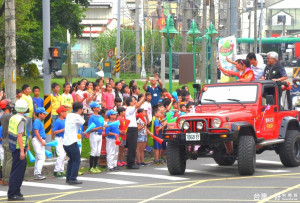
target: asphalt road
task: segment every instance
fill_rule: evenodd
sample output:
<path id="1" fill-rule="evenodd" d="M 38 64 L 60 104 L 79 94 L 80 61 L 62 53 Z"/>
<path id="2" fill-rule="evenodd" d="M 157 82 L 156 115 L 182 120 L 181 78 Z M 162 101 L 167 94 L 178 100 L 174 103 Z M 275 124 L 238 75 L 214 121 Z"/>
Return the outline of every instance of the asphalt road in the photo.
<path id="1" fill-rule="evenodd" d="M 273 151 L 269 151 L 257 156 L 257 167 L 254 176 L 240 176 L 237 171 L 237 167 L 236 162 L 233 166 L 223 167 L 216 165 L 212 158 L 204 158 L 196 160 L 189 160 L 187 163 L 187 169 L 185 175 L 179 176 L 170 176 L 166 168 L 166 164 L 158 166 L 151 165 L 143 167 L 138 170 L 128 170 L 124 168 L 119 172 L 103 172 L 100 174 L 85 174 L 78 178 L 83 181 L 82 185 L 71 186 L 66 184 L 64 178 L 50 178 L 40 181 L 29 180 L 23 182 L 22 190 L 27 202 L 115 202 L 119 201 L 126 202 L 300 202 L 300 172 L 299 168 L 287 168 L 282 165 L 277 155 Z M 7 187 L 0 186 L 0 201 L 6 201 L 6 195 Z"/>

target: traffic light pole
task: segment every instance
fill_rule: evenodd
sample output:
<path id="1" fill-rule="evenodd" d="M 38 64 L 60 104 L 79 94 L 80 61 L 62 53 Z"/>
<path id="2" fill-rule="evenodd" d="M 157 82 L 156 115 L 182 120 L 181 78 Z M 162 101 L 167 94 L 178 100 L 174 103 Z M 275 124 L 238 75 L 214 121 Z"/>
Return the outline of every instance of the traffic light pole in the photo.
<path id="1" fill-rule="evenodd" d="M 43 28 L 43 59 L 44 79 L 44 104 L 46 111 L 49 113 L 46 117 L 44 123 L 46 135 L 46 142 L 49 142 L 51 139 L 51 76 L 49 64 L 48 60 L 50 59 L 49 55 L 50 39 L 50 0 L 42 0 L 42 4 Z M 46 147 L 46 149 L 51 151 L 51 147 Z"/>

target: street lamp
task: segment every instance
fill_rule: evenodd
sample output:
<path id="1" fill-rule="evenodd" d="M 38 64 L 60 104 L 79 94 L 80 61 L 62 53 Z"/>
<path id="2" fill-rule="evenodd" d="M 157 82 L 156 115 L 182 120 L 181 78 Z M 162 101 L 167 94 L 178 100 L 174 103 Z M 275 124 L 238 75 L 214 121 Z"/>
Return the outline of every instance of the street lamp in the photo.
<path id="1" fill-rule="evenodd" d="M 170 13 L 167 19 L 165 27 L 159 32 L 163 33 L 164 37 L 168 39 L 167 40 L 169 48 L 169 92 L 172 92 L 172 53 L 173 37 L 179 32 L 175 29 L 174 25 L 174 21 L 173 18 L 171 14 Z"/>
<path id="2" fill-rule="evenodd" d="M 195 38 L 199 36 L 200 36 L 201 32 L 198 30 L 197 25 L 194 20 L 193 20 L 190 26 L 190 28 L 188 32 L 187 33 L 193 40 L 193 67 L 194 79 L 194 83 L 196 83 L 196 67 L 195 50 Z"/>
<path id="3" fill-rule="evenodd" d="M 212 45 L 213 37 L 217 34 L 219 33 L 215 30 L 215 29 L 214 25 L 211 23 L 213 22 L 211 22 L 208 29 L 206 29 L 206 32 L 204 36 L 207 42 L 209 42 L 210 50 L 210 75 L 209 73 L 210 77 L 210 83 L 212 83 L 212 67 L 213 53 L 213 49 Z M 207 76 L 206 80 L 208 81 L 208 66 L 207 69 Z M 208 57 L 208 52 L 207 54 L 207 59 Z"/>

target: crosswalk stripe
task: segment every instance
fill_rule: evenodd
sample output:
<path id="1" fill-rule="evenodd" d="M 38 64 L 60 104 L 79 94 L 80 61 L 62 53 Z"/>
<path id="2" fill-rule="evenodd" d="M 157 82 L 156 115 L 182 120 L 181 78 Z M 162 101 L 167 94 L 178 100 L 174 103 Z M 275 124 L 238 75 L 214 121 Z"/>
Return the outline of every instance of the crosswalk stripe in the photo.
<path id="1" fill-rule="evenodd" d="M 204 174 L 208 175 L 219 176 L 228 177 L 229 175 L 229 174 L 214 172 L 206 171 L 198 170 L 190 169 L 186 169 L 185 172 L 190 173 Z M 169 169 L 165 168 L 154 168 L 157 170 L 163 170 L 165 171 Z"/>
<path id="2" fill-rule="evenodd" d="M 290 172 L 290 170 L 279 170 L 275 169 L 275 170 L 268 169 L 258 168 L 256 166 L 255 171 L 265 172 L 272 173 L 281 173 Z M 203 164 L 203 165 L 215 167 L 226 168 L 232 168 L 232 169 L 237 165 L 229 166 L 220 166 L 217 164 Z"/>
<path id="3" fill-rule="evenodd" d="M 282 165 L 282 163 L 278 161 L 262 160 L 256 160 L 257 163 L 264 163 L 269 164 Z"/>
<path id="4" fill-rule="evenodd" d="M 0 191 L 0 196 L 7 196 L 7 191 Z"/>
<path id="5" fill-rule="evenodd" d="M 114 184 L 122 185 L 137 184 L 136 182 L 128 181 L 121 180 L 115 179 L 111 179 L 99 178 L 83 177 L 78 177 L 77 179 L 84 181 L 99 182 L 109 183 Z"/>
<path id="6" fill-rule="evenodd" d="M 23 184 L 21 185 L 26 186 L 35 187 L 48 188 L 62 190 L 67 190 L 80 188 L 82 187 L 71 186 L 64 184 L 65 185 L 55 184 L 44 183 L 30 182 L 23 182 Z"/>
<path id="7" fill-rule="evenodd" d="M 180 180 L 186 180 L 190 178 L 185 178 L 172 176 L 164 175 L 149 174 L 143 173 L 139 173 L 123 172 L 112 172 L 107 174 L 120 175 L 127 176 L 144 177 L 159 179 L 162 179 L 175 181 Z"/>

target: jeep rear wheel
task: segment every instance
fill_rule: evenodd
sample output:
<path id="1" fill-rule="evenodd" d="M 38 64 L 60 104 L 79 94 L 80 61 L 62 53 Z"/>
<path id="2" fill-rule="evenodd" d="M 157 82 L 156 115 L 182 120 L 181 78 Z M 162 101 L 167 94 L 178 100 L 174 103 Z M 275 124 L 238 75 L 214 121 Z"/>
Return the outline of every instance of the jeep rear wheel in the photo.
<path id="1" fill-rule="evenodd" d="M 251 136 L 242 136 L 239 138 L 238 149 L 238 171 L 240 175 L 253 175 L 255 171 L 256 160 L 255 141 L 253 137 Z"/>
<path id="2" fill-rule="evenodd" d="M 168 170 L 171 175 L 183 175 L 185 171 L 186 167 L 186 150 L 184 145 L 180 145 L 173 143 L 168 143 L 167 150 L 167 164 Z"/>
<path id="3" fill-rule="evenodd" d="M 213 157 L 213 158 L 218 165 L 223 166 L 230 166 L 234 164 L 235 162 L 235 158 L 231 157 L 223 156 L 220 155 L 218 156 Z"/>
<path id="4" fill-rule="evenodd" d="M 285 138 L 285 142 L 281 144 L 280 143 L 279 152 L 280 159 L 283 165 L 287 167 L 296 167 L 300 165 L 300 132 L 296 130 L 289 130 L 286 135 Z"/>

